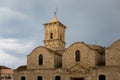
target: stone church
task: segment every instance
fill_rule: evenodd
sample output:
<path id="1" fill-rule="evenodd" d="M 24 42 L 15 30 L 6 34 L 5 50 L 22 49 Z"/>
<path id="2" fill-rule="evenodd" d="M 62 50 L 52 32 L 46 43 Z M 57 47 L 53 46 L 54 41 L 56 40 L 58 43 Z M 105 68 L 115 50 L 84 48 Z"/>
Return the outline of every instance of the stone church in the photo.
<path id="1" fill-rule="evenodd" d="M 24 65 L 17 68 L 14 72 L 15 72 L 14 76 L 14 80 L 120 80 L 120 40 L 119 40 L 114 43 L 109 47 L 105 48 L 98 45 L 95 45 L 87 44 L 83 42 L 76 42 L 72 44 L 67 48 L 65 48 L 65 43 L 66 45 L 65 38 L 65 34 L 66 26 L 60 22 L 57 18 L 58 17 L 53 17 L 49 22 L 44 24 L 44 46 L 39 46 L 34 49 L 33 50 L 28 56 L 27 54 L 27 65 Z"/>

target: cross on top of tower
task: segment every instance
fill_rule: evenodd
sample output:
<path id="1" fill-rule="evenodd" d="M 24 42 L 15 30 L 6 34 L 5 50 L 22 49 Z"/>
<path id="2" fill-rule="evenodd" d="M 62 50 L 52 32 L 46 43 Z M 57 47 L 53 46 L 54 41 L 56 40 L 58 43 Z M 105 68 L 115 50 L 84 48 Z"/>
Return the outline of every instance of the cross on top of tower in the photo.
<path id="1" fill-rule="evenodd" d="M 57 15 L 57 7 L 54 12 L 54 17 L 58 16 Z"/>
<path id="2" fill-rule="evenodd" d="M 55 18 L 57 13 L 57 12 L 55 10 L 54 15 Z"/>

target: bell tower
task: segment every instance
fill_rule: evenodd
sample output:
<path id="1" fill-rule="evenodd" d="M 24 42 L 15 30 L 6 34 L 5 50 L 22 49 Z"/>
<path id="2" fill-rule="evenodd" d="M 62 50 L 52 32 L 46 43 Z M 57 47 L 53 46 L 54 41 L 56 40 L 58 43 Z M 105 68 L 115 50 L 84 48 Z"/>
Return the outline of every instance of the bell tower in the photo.
<path id="1" fill-rule="evenodd" d="M 65 32 L 66 26 L 64 25 L 59 21 L 58 21 L 57 17 L 53 17 L 49 22 L 44 24 L 44 46 L 50 49 L 55 50 L 64 50 L 65 48 Z"/>

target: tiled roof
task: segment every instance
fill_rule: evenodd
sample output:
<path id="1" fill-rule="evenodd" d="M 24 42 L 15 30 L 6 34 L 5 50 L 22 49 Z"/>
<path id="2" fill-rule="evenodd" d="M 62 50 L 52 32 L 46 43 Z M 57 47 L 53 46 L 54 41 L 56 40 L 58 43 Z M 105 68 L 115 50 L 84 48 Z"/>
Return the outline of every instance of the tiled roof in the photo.
<path id="1" fill-rule="evenodd" d="M 11 69 L 8 67 L 4 66 L 0 66 L 0 69 Z"/>
<path id="2" fill-rule="evenodd" d="M 19 66 L 16 70 L 26 70 L 27 66 L 25 65 L 21 65 L 23 66 Z"/>

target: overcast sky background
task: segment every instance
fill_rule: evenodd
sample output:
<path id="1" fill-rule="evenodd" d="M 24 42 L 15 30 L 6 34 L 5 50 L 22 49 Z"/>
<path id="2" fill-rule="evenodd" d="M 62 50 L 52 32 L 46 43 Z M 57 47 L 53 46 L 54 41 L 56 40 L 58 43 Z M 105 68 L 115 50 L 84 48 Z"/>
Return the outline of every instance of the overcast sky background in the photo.
<path id="1" fill-rule="evenodd" d="M 54 15 L 54 11 L 55 11 L 57 7 L 57 16 L 59 20 L 60 21 L 65 25 L 67 26 L 66 33 L 66 43 L 67 41 L 66 47 L 70 46 L 72 44 L 77 41 L 86 42 L 84 43 L 91 44 L 95 44 L 100 45 L 106 47 L 110 46 L 112 43 L 120 39 L 120 0 L 0 0 L 0 65 L 4 65 L 12 68 L 16 68 L 21 65 L 25 65 L 26 64 L 27 56 L 34 48 L 41 45 L 43 46 L 44 35 L 43 32 L 44 29 L 43 24 L 49 22 Z"/>

